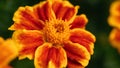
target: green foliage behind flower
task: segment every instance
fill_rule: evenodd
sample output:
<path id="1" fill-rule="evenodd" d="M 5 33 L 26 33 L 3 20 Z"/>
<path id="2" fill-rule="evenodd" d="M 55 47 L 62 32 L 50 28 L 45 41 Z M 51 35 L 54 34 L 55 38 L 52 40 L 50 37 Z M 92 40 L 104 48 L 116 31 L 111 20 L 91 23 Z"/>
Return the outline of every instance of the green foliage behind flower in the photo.
<path id="1" fill-rule="evenodd" d="M 96 41 L 97 40 L 95 44 L 94 54 L 91 59 L 89 65 L 85 68 L 120 68 L 120 55 L 117 51 L 117 50 L 111 47 L 109 42 L 108 39 L 109 34 L 111 30 L 111 28 L 108 24 L 107 22 L 107 18 L 109 14 L 109 7 L 113 0 L 70 0 L 71 3 L 75 5 L 79 5 L 81 6 L 79 10 L 80 10 L 78 14 L 85 13 L 89 20 L 88 24 L 87 25 L 86 29 L 93 33 L 96 37 Z M 8 30 L 8 27 L 12 24 L 13 24 L 12 18 L 14 13 L 18 8 L 20 6 L 31 5 L 35 5 L 33 4 L 39 3 L 39 0 L 0 0 L 0 36 L 4 37 L 5 38 L 11 37 L 12 33 L 12 32 Z M 19 60 L 17 58 L 11 62 L 11 64 L 13 67 L 14 68 L 34 68 L 34 66 L 33 61 L 26 59 L 17 61 Z"/>

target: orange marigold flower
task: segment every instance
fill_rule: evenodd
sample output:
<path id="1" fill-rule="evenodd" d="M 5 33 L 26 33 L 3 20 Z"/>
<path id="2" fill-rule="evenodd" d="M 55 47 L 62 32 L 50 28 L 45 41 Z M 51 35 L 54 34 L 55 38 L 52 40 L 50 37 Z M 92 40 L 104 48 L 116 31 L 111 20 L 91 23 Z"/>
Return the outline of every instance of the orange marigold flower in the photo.
<path id="1" fill-rule="evenodd" d="M 113 46 L 114 47 L 118 49 L 120 53 L 120 29 L 115 28 L 111 31 L 110 36 L 110 41 Z"/>
<path id="2" fill-rule="evenodd" d="M 88 21 L 85 15 L 86 14 L 77 15 L 77 11 L 79 7 L 80 6 L 73 6 L 69 1 L 57 0 L 47 0 L 33 6 L 20 7 L 15 13 L 13 18 L 14 24 L 8 29 L 11 30 L 15 30 L 15 32 L 13 34 L 13 38 L 16 42 L 20 44 L 19 59 L 22 59 L 27 57 L 30 59 L 34 59 L 35 68 L 61 68 L 65 67 L 70 68 L 83 68 L 88 65 L 88 63 L 90 59 L 90 57 L 93 53 L 95 38 L 95 36 L 85 29 L 85 25 L 86 25 Z"/>
<path id="3" fill-rule="evenodd" d="M 115 1 L 111 4 L 110 9 L 110 16 L 108 17 L 108 21 L 109 25 L 113 27 L 113 29 L 110 34 L 109 39 L 110 39 L 110 43 L 111 43 L 113 47 L 117 48 L 119 51 L 120 53 L 120 1 L 118 0 L 116 1 Z"/>
<path id="4" fill-rule="evenodd" d="M 114 1 L 111 5 L 110 8 L 109 12 L 110 10 L 110 15 L 120 15 L 120 1 L 118 0 Z"/>
<path id="5" fill-rule="evenodd" d="M 110 9 L 110 16 L 108 18 L 108 22 L 110 26 L 116 27 L 120 29 L 120 1 L 118 0 L 119 1 L 115 1 L 111 4 Z"/>
<path id="6" fill-rule="evenodd" d="M 9 62 L 12 61 L 14 58 L 15 60 L 15 56 L 16 58 L 18 54 L 18 51 L 13 41 L 14 40 L 9 39 L 5 40 L 1 37 L 0 38 L 0 68 L 13 68 L 7 64 L 11 63 Z"/>

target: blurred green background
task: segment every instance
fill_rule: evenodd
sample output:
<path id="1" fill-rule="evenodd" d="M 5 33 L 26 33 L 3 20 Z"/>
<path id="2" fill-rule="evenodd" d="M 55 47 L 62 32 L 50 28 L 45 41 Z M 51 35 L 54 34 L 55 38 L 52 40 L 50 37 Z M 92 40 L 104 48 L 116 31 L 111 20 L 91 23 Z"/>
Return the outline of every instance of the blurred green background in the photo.
<path id="1" fill-rule="evenodd" d="M 109 26 L 107 22 L 107 18 L 109 15 L 109 8 L 110 4 L 115 0 L 70 0 L 70 2 L 74 5 L 80 5 L 80 8 L 78 14 L 82 14 L 82 13 L 86 14 L 89 20 L 88 24 L 87 25 L 86 29 L 93 33 L 96 37 L 96 41 L 94 51 L 94 55 L 92 55 L 89 65 L 85 68 L 120 68 L 120 55 L 117 50 L 110 45 L 108 38 L 110 32 L 112 28 L 112 27 Z M 9 31 L 8 28 L 10 26 L 13 24 L 12 18 L 14 13 L 18 8 L 20 6 L 30 5 L 31 6 L 40 2 L 40 0 L 0 0 L 0 36 L 7 38 L 11 37 L 12 33 L 12 31 Z M 18 58 L 17 58 L 9 64 L 13 66 L 13 68 L 34 68 L 33 60 L 24 59 L 19 61 L 18 62 Z"/>

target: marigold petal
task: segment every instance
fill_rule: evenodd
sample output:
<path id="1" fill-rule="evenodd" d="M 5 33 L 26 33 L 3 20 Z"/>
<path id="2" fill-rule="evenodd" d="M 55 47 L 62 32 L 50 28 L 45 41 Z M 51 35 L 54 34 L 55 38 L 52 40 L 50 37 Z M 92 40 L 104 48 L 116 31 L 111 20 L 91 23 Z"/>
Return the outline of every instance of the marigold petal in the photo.
<path id="1" fill-rule="evenodd" d="M 64 45 L 64 49 L 65 49 L 67 54 L 68 60 L 73 62 L 73 63 L 77 65 L 81 65 L 85 67 L 86 66 L 87 66 L 90 59 L 90 55 L 86 48 L 83 46 L 77 43 L 73 43 L 69 41 L 70 42 L 65 42 Z"/>
<path id="2" fill-rule="evenodd" d="M 87 24 L 88 20 L 85 14 L 81 14 L 81 15 L 75 17 L 75 20 L 69 25 L 71 25 L 71 29 L 76 28 L 85 28 L 86 24 Z"/>
<path id="3" fill-rule="evenodd" d="M 0 68 L 14 68 L 8 65 L 1 67 Z"/>
<path id="4" fill-rule="evenodd" d="M 116 15 L 114 16 L 118 15 L 116 16 L 120 15 L 120 1 L 118 0 L 116 1 L 115 1 L 111 4 L 110 9 L 110 14 L 112 15 Z"/>
<path id="5" fill-rule="evenodd" d="M 18 50 L 16 46 L 14 45 L 16 45 L 13 40 L 9 39 L 5 40 L 4 41 L 1 45 L 0 43 L 0 68 L 9 68 L 11 66 L 8 65 L 12 60 L 16 58 L 18 54 Z"/>
<path id="6" fill-rule="evenodd" d="M 45 21 L 47 20 L 56 18 L 54 12 L 53 13 L 51 2 L 47 1 L 43 1 L 45 2 L 40 2 L 40 3 L 34 6 L 34 9 L 37 16 L 38 14 L 39 19 Z"/>
<path id="7" fill-rule="evenodd" d="M 93 44 L 95 41 L 95 36 L 89 32 L 83 29 L 75 29 L 71 30 L 71 31 L 70 35 L 71 34 L 69 39 L 73 42 L 76 43 L 78 43 L 83 46 L 88 50 L 90 54 L 94 54 L 93 53 L 94 44 Z"/>
<path id="8" fill-rule="evenodd" d="M 27 58 L 32 59 L 34 57 L 34 53 L 37 47 L 43 44 L 44 40 L 42 36 L 43 36 L 41 32 L 36 30 L 18 30 L 19 31 L 15 31 L 13 34 L 13 39 L 19 44 L 21 51 L 20 49 L 20 54 L 19 58 L 22 59 L 26 57 L 29 57 Z"/>
<path id="9" fill-rule="evenodd" d="M 35 59 L 34 63 L 36 68 L 62 68 L 67 66 L 67 57 L 65 52 L 63 48 L 61 47 L 55 47 L 51 44 L 50 43 L 46 43 L 42 45 L 43 46 L 38 47 L 35 53 Z"/>
<path id="10" fill-rule="evenodd" d="M 53 8 L 54 13 L 56 14 L 56 18 L 60 19 L 67 20 L 67 21 L 73 19 L 77 13 L 78 7 L 79 6 L 74 7 L 71 3 L 68 2 L 70 1 L 64 1 L 58 0 L 60 1 L 54 1 L 52 6 Z"/>
<path id="11" fill-rule="evenodd" d="M 68 60 L 68 63 L 67 68 L 83 68 L 85 67 L 80 64 L 80 63 L 72 61 L 73 60 Z"/>
<path id="12" fill-rule="evenodd" d="M 111 32 L 109 37 L 110 43 L 111 43 L 113 47 L 117 48 L 120 53 L 120 29 L 118 29 L 114 28 Z"/>
<path id="13" fill-rule="evenodd" d="M 15 13 L 13 18 L 14 24 L 8 29 L 11 30 L 24 29 L 32 30 L 31 29 L 33 30 L 38 29 L 36 30 L 41 29 L 42 29 L 44 25 L 42 20 L 39 19 L 36 15 L 33 9 L 33 7 L 27 6 L 25 7 L 19 7 L 17 11 Z"/>
<path id="14" fill-rule="evenodd" d="M 120 16 L 109 16 L 108 18 L 108 22 L 110 26 L 116 27 L 120 29 L 120 25 L 119 27 L 120 23 Z"/>
<path id="15" fill-rule="evenodd" d="M 4 40 L 1 36 L 0 39 L 0 45 L 3 45 L 1 44 L 5 41 Z"/>

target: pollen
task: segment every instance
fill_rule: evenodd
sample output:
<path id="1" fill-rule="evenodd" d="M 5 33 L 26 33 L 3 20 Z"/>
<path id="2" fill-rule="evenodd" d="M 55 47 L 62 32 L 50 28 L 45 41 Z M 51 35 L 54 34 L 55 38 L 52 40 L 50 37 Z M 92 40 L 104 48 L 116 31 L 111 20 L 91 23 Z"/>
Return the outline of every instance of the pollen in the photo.
<path id="1" fill-rule="evenodd" d="M 69 24 L 65 21 L 57 19 L 54 19 L 46 21 L 46 24 L 43 30 L 45 36 L 45 40 L 48 42 L 53 43 L 53 45 L 60 44 L 58 45 L 62 45 L 62 43 L 68 39 L 70 33 L 68 32 L 70 32 L 69 28 L 70 28 Z"/>

